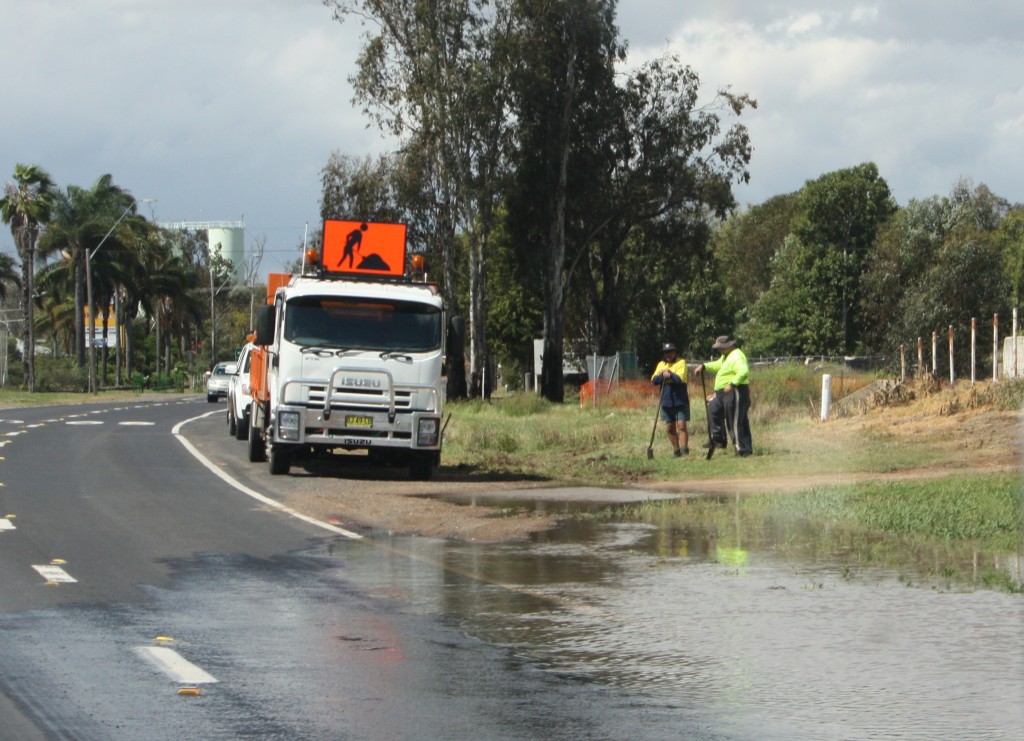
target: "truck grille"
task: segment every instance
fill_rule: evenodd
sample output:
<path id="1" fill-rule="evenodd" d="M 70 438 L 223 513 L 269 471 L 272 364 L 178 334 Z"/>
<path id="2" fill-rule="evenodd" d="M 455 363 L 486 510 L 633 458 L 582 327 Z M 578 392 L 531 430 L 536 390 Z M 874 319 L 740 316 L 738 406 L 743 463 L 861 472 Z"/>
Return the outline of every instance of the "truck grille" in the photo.
<path id="1" fill-rule="evenodd" d="M 331 393 L 332 408 L 341 409 L 378 409 L 387 407 L 389 399 L 385 391 L 377 389 L 358 389 L 343 387 L 335 387 Z M 311 404 L 323 406 L 327 387 L 323 385 L 309 385 L 307 393 L 307 401 Z M 400 410 L 408 410 L 411 406 L 412 391 L 396 389 L 394 393 L 395 399 L 395 409 Z"/>

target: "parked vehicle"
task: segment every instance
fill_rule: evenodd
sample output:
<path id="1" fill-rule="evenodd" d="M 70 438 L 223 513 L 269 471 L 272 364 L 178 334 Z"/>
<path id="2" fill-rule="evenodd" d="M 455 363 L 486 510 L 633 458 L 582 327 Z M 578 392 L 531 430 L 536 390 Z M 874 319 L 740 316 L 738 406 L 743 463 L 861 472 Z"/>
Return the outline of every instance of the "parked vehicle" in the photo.
<path id="1" fill-rule="evenodd" d="M 256 346 L 250 342 L 243 347 L 236 364 L 236 373 L 230 377 L 227 396 L 227 421 L 229 434 L 240 440 L 247 440 L 249 423 L 249 413 L 252 398 L 250 388 L 250 369 L 252 352 Z"/>
<path id="2" fill-rule="evenodd" d="M 215 365 L 207 380 L 207 402 L 212 403 L 227 397 L 229 380 L 234 373 L 236 367 L 234 363 L 222 362 Z"/>
<path id="3" fill-rule="evenodd" d="M 366 450 L 374 461 L 407 466 L 413 479 L 429 479 L 440 460 L 444 395 L 443 364 L 447 328 L 445 305 L 436 285 L 412 280 L 406 273 L 405 225 L 325 221 L 322 253 L 307 256 L 305 275 L 272 277 L 268 284 L 268 304 L 259 311 L 250 371 L 252 397 L 247 449 L 250 461 L 268 460 L 271 475 L 287 474 L 293 457 L 314 451 Z"/>

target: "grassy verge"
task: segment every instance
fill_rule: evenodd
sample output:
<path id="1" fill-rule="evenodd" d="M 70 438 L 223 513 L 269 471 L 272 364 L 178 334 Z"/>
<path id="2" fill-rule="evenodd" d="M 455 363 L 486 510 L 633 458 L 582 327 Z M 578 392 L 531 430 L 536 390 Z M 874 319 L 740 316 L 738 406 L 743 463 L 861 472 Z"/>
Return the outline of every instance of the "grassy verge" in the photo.
<path id="1" fill-rule="evenodd" d="M 555 481 L 615 483 L 649 480 L 703 479 L 735 476 L 758 477 L 807 476 L 825 471 L 833 473 L 884 472 L 925 468 L 949 461 L 949 440 L 938 436 L 905 434 L 903 430 L 882 425 L 869 428 L 841 420 L 821 424 L 815 402 L 820 399 L 820 374 L 799 366 L 784 366 L 761 372 L 752 387 L 753 406 L 751 413 L 755 455 L 744 460 L 728 454 L 717 454 L 707 462 L 700 447 L 707 438 L 706 416 L 699 383 L 691 383 L 690 457 L 673 459 L 661 422 L 654 432 L 653 461 L 646 454 L 655 420 L 655 398 L 652 393 L 626 404 L 587 405 L 547 403 L 534 394 L 518 394 L 488 402 L 474 401 L 451 404 L 452 419 L 445 437 L 445 463 L 497 475 L 525 475 Z M 1024 384 L 1001 384 L 992 390 L 977 389 L 942 398 L 939 416 L 978 406 L 1000 409 L 1019 408 Z M 842 385 L 847 394 L 875 380 L 870 376 L 845 375 Z"/>
<path id="2" fill-rule="evenodd" d="M 194 395 L 201 392 L 155 391 L 149 390 L 141 392 L 125 389 L 101 391 L 95 394 L 76 392 L 39 392 L 31 393 L 17 389 L 0 389 L 0 409 L 34 406 L 48 406 L 135 400 L 142 398 L 158 398 Z"/>

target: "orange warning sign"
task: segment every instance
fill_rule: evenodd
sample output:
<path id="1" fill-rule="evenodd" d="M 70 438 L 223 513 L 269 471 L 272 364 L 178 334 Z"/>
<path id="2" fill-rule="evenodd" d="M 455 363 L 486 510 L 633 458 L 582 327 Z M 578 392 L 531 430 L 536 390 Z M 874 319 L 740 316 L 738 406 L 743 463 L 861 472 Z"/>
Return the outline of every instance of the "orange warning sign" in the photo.
<path id="1" fill-rule="evenodd" d="M 406 225 L 402 224 L 332 220 L 324 220 L 322 262 L 324 271 L 335 273 L 348 273 L 383 276 L 403 276 L 405 271 L 406 243 Z"/>

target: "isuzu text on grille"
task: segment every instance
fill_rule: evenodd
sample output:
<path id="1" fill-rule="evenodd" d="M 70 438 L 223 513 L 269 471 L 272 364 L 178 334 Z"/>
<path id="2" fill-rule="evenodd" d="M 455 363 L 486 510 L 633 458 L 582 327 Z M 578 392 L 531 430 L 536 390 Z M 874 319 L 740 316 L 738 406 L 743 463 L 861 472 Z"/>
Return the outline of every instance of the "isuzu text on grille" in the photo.
<path id="1" fill-rule="evenodd" d="M 380 380 L 376 379 L 340 378 L 340 387 L 353 387 L 374 388 L 378 388 L 382 385 Z"/>

